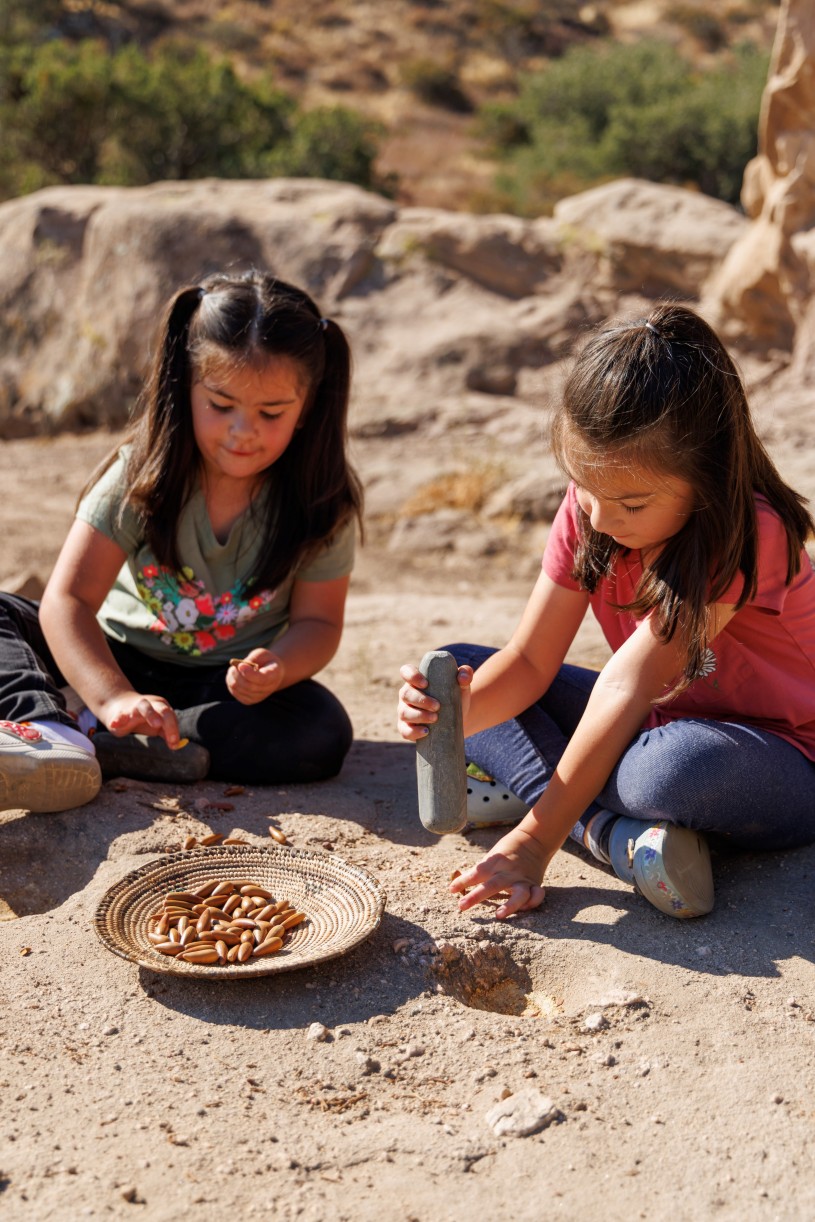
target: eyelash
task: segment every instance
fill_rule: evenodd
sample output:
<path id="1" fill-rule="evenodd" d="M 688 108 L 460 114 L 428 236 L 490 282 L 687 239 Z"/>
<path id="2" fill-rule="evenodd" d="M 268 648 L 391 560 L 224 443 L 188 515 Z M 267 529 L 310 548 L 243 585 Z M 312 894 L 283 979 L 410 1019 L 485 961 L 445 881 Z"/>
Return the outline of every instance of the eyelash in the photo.
<path id="1" fill-rule="evenodd" d="M 219 404 L 210 400 L 208 405 L 215 412 L 221 414 L 226 414 L 233 409 L 231 404 Z M 282 412 L 272 413 L 260 412 L 261 418 L 267 421 L 271 421 L 278 420 L 283 414 Z"/>
<path id="2" fill-rule="evenodd" d="M 623 506 L 627 513 L 634 514 L 642 511 L 646 506 L 639 506 L 633 507 L 627 506 Z"/>

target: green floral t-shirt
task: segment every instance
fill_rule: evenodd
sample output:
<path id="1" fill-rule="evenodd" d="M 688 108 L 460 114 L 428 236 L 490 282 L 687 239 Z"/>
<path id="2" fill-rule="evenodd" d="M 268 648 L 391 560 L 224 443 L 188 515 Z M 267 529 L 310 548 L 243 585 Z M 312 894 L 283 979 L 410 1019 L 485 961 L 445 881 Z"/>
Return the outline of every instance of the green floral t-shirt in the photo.
<path id="1" fill-rule="evenodd" d="M 214 537 L 202 490 L 197 488 L 182 511 L 177 532 L 178 549 L 183 566 L 179 573 L 158 564 L 144 542 L 137 515 L 128 507 L 118 521 L 124 486 L 124 458 L 121 454 L 80 503 L 76 517 L 104 533 L 127 553 L 127 559 L 99 611 L 98 620 L 106 635 L 138 648 L 147 655 L 181 664 L 224 664 L 256 647 L 270 647 L 287 626 L 293 581 L 326 581 L 348 575 L 353 567 L 355 533 L 353 521 L 345 525 L 330 543 L 273 590 L 256 590 L 251 584 L 261 543 L 257 519 L 248 511 L 235 523 L 223 545 Z"/>

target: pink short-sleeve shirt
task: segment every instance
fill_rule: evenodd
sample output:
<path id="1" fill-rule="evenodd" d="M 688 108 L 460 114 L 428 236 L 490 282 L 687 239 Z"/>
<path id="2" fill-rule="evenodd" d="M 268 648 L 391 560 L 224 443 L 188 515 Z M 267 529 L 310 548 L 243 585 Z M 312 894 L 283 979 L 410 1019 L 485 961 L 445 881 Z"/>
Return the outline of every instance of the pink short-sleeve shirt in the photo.
<path id="1" fill-rule="evenodd" d="M 758 530 L 758 588 L 755 597 L 742 607 L 713 641 L 706 660 L 704 673 L 672 701 L 653 709 L 644 727 L 657 726 L 685 716 L 737 721 L 759 726 L 789 741 L 811 759 L 815 761 L 815 572 L 805 552 L 799 572 L 790 585 L 785 584 L 787 563 L 786 535 L 780 518 L 764 498 L 757 495 Z M 611 650 L 616 651 L 634 632 L 639 622 L 632 614 L 614 610 L 614 606 L 631 602 L 642 574 L 640 551 L 619 552 L 613 573 L 601 581 L 589 602 Z M 542 561 L 543 569 L 554 582 L 569 589 L 580 589 L 572 574 L 578 534 L 578 508 L 574 487 L 571 483 L 553 524 Z M 744 586 L 741 575 L 719 601 L 734 604 Z"/>

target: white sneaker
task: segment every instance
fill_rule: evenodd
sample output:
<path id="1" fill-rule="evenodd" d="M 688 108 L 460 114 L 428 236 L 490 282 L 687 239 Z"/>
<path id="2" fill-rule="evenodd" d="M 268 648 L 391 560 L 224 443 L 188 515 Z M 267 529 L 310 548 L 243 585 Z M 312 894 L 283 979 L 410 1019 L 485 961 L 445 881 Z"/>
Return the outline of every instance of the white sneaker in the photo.
<path id="1" fill-rule="evenodd" d="M 95 797 L 101 786 L 101 770 L 93 753 L 66 742 L 50 742 L 32 723 L 0 722 L 0 810 L 24 809 L 37 813 L 59 812 L 83 805 Z"/>
<path id="2" fill-rule="evenodd" d="M 529 806 L 495 779 L 481 780 L 467 775 L 467 806 L 468 826 L 472 828 L 480 828 L 513 824 L 521 820 L 528 811 Z"/>

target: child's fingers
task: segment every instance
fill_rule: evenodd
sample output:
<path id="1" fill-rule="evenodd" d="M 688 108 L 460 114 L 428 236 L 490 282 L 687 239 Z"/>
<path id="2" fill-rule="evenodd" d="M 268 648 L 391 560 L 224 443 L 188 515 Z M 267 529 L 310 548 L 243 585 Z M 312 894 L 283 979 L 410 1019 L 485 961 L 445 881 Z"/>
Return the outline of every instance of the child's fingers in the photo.
<path id="1" fill-rule="evenodd" d="M 401 677 L 414 687 L 421 689 L 427 687 L 427 679 L 416 667 L 411 664 L 405 664 L 400 669 L 400 673 Z"/>
<path id="2" fill-rule="evenodd" d="M 513 884 L 509 889 L 509 897 L 495 911 L 496 918 L 501 919 L 520 911 L 536 908 L 543 902 L 545 895 L 545 890 L 542 886 L 523 883 Z"/>
<path id="3" fill-rule="evenodd" d="M 410 685 L 406 685 L 399 690 L 399 701 L 400 709 L 436 713 L 440 707 L 439 701 L 433 697 Z"/>

